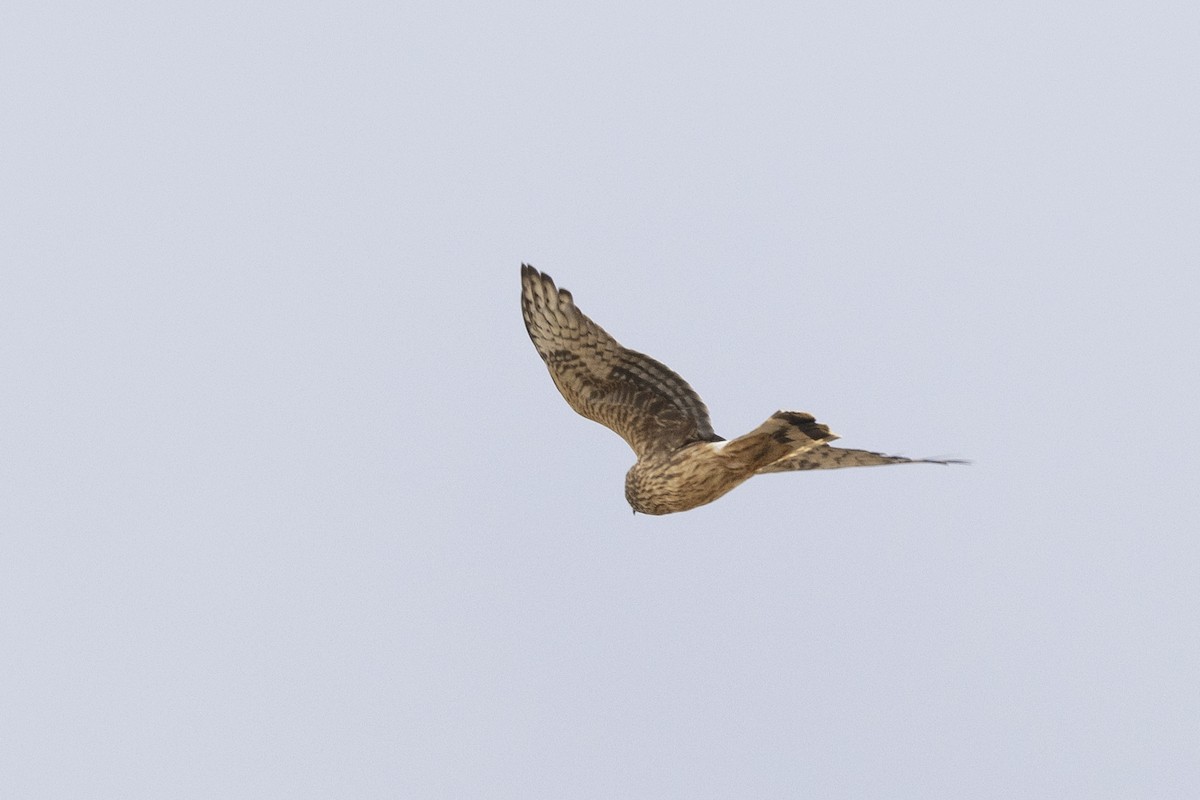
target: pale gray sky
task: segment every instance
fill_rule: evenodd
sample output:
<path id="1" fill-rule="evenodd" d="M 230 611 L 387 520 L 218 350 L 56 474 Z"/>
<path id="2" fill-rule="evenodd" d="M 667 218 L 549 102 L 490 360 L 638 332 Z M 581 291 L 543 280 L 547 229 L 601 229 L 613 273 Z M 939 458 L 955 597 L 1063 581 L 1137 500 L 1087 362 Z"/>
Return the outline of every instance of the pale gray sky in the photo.
<path id="1" fill-rule="evenodd" d="M 0 16 L 0 796 L 60 798 L 1193 798 L 1200 795 L 1200 390 L 1200 12 L 1193 2 L 612 4 L 19 4 Z M 573 414 L 558 395 L 520 324 L 520 261 L 548 270 L 611 334 L 675 368 L 706 398 L 719 434 L 739 435 L 780 407 L 812 411 L 854 447 L 974 459 L 972 468 L 890 468 L 759 477 L 712 505 L 665 519 L 630 515 L 621 486 L 633 456 L 617 436 Z"/>

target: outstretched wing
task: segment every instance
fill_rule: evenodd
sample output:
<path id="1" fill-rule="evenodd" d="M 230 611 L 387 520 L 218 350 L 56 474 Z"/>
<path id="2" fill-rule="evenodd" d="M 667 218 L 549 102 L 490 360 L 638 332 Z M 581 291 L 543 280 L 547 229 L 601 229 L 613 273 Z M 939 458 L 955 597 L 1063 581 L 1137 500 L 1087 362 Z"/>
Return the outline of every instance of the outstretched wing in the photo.
<path id="1" fill-rule="evenodd" d="M 829 469 L 911 463 L 954 464 L 965 464 L 970 462 L 953 459 L 940 460 L 936 459 L 915 459 L 899 456 L 893 456 L 869 451 L 843 448 L 823 445 L 798 455 L 778 461 L 757 470 L 757 474 L 802 470 Z"/>
<path id="2" fill-rule="evenodd" d="M 713 431 L 704 402 L 680 376 L 654 359 L 623 347 L 577 308 L 569 291 L 556 288 L 550 276 L 522 264 L 522 310 L 528 333 L 563 397 L 576 412 L 617 432 L 632 448 L 639 458 L 651 453 L 667 453 L 694 441 L 720 441 Z"/>

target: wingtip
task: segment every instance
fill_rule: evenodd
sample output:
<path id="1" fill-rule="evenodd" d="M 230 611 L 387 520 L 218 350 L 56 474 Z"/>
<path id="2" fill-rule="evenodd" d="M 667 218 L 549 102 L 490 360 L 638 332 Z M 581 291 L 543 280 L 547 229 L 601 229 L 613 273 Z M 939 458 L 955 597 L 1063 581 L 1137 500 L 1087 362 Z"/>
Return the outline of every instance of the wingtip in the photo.
<path id="1" fill-rule="evenodd" d="M 548 273 L 540 271 L 531 265 L 523 262 L 521 273 L 522 281 L 526 292 L 531 292 L 541 295 L 547 302 L 556 297 L 560 302 L 564 302 L 568 305 L 573 305 L 573 297 L 567 290 L 558 288 L 553 279 Z"/>
<path id="2" fill-rule="evenodd" d="M 552 278 L 546 273 L 540 271 L 530 264 L 522 261 L 521 268 L 521 273 L 523 278 L 539 278 L 553 284 Z"/>

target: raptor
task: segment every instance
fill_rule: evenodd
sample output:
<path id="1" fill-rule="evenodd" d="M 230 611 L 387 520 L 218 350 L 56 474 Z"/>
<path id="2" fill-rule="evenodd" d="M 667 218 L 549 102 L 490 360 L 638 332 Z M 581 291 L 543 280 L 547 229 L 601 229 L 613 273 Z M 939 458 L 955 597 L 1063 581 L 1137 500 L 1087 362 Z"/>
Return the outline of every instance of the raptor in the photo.
<path id="1" fill-rule="evenodd" d="M 754 475 L 777 472 L 914 463 L 953 464 L 959 460 L 913 459 L 829 445 L 838 437 L 806 411 L 777 411 L 755 430 L 729 441 L 714 433 L 705 404 L 687 382 L 659 361 L 624 347 L 578 309 L 569 291 L 557 288 L 550 276 L 522 263 L 522 311 L 528 334 L 562 395 L 574 411 L 613 430 L 631 446 L 638 459 L 625 478 L 625 497 L 635 512 L 658 515 L 688 510 L 714 501 Z"/>

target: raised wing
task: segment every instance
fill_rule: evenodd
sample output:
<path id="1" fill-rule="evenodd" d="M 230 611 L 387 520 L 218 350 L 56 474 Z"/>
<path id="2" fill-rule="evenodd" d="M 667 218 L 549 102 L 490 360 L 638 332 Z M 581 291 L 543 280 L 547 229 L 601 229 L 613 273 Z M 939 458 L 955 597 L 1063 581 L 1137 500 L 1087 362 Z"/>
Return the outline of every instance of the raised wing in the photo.
<path id="1" fill-rule="evenodd" d="M 970 462 L 953 459 L 915 459 L 899 456 L 893 456 L 869 451 L 843 448 L 823 445 L 793 457 L 783 459 L 757 470 L 757 474 L 802 470 L 829 469 L 912 463 L 949 464 L 965 464 Z"/>
<path id="2" fill-rule="evenodd" d="M 531 339 L 561 394 L 576 412 L 617 432 L 641 458 L 650 453 L 667 453 L 694 441 L 721 441 L 713 431 L 704 402 L 680 376 L 654 359 L 623 347 L 575 306 L 570 292 L 556 287 L 551 277 L 524 263 L 521 268 L 523 317 Z"/>

